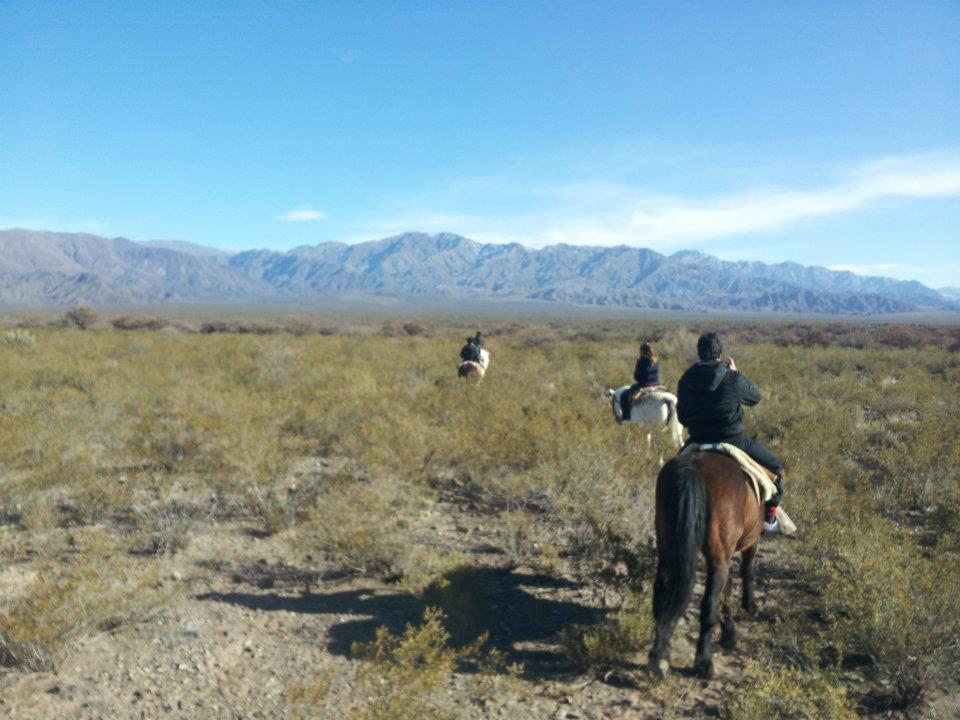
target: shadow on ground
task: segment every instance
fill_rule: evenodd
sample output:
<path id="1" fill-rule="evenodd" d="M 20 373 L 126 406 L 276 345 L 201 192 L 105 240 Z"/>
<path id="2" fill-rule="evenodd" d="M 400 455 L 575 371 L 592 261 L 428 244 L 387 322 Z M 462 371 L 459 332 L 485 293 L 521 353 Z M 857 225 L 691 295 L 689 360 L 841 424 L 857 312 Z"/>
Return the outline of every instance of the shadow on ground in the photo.
<path id="1" fill-rule="evenodd" d="M 328 632 L 328 651 L 334 654 L 349 656 L 352 643 L 373 641 L 378 627 L 385 626 L 392 632 L 400 632 L 407 623 L 418 624 L 426 607 L 437 606 L 443 609 L 448 619 L 448 628 L 455 643 L 460 644 L 471 641 L 483 632 L 489 632 L 489 644 L 503 652 L 508 662 L 521 662 L 525 667 L 524 675 L 531 679 L 570 673 L 573 669 L 556 646 L 558 634 L 569 625 L 597 623 L 604 617 L 604 611 L 565 600 L 541 597 L 544 590 L 556 595 L 563 591 L 576 588 L 576 584 L 539 574 L 528 574 L 503 568 L 464 567 L 449 573 L 420 596 L 382 588 L 354 589 L 324 593 L 309 592 L 296 595 L 258 592 L 208 593 L 196 596 L 197 600 L 227 603 L 257 610 L 313 614 L 366 616 L 346 620 L 333 625 Z"/>

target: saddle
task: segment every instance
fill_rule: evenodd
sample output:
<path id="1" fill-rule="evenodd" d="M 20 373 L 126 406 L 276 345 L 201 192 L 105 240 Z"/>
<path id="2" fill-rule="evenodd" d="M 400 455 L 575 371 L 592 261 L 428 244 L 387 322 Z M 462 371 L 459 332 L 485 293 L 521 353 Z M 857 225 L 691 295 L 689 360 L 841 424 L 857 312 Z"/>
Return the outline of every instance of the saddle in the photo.
<path id="1" fill-rule="evenodd" d="M 681 450 L 681 454 L 698 451 L 715 452 L 727 455 L 737 461 L 741 468 L 751 481 L 753 491 L 759 503 L 763 504 L 775 494 L 777 489 L 774 483 L 775 474 L 760 465 L 744 451 L 732 445 L 725 443 L 691 443 Z"/>
<path id="2" fill-rule="evenodd" d="M 632 394 L 630 398 L 630 402 L 631 406 L 635 405 L 639 403 L 650 394 L 661 392 L 668 392 L 668 389 L 664 386 L 658 385 L 656 386 L 641 387 Z"/>

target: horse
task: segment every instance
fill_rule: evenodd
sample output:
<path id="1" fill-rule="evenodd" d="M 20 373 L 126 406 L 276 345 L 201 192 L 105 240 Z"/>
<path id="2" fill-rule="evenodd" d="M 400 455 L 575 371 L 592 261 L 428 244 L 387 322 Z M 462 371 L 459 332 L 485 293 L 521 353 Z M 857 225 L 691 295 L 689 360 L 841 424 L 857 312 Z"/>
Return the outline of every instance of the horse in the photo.
<path id="1" fill-rule="evenodd" d="M 669 642 L 677 621 L 684 612 L 691 597 L 699 552 L 705 555 L 707 574 L 700 615 L 700 628 L 694 666 L 699 677 L 708 678 L 713 674 L 711 634 L 719 620 L 721 627 L 720 646 L 730 650 L 736 645 L 736 632 L 729 602 L 731 587 L 730 566 L 733 555 L 740 551 L 742 587 L 741 607 L 750 615 L 757 613 L 754 592 L 755 557 L 763 528 L 764 508 L 751 487 L 748 478 L 734 459 L 714 452 L 692 452 L 672 458 L 658 473 L 656 488 L 657 571 L 654 586 L 653 609 L 655 640 L 649 654 L 649 670 L 656 676 L 665 677 L 668 669 Z"/>
<path id="2" fill-rule="evenodd" d="M 676 396 L 666 391 L 656 391 L 647 395 L 631 408 L 630 422 L 650 426 L 660 426 L 660 432 L 667 432 L 671 441 L 678 451 L 683 445 L 683 427 L 679 422 L 676 410 L 677 400 Z M 621 398 L 623 393 L 629 391 L 630 386 L 624 386 L 618 389 L 607 388 L 605 395 L 610 397 L 612 410 L 616 420 L 622 421 L 622 411 Z M 647 432 L 647 439 L 648 445 L 652 444 L 652 432 Z"/>
<path id="3" fill-rule="evenodd" d="M 490 359 L 490 355 L 488 350 L 481 348 L 479 351 L 480 357 L 480 361 L 463 361 L 458 364 L 458 377 L 463 378 L 469 378 L 478 383 L 482 380 L 489 365 Z"/>

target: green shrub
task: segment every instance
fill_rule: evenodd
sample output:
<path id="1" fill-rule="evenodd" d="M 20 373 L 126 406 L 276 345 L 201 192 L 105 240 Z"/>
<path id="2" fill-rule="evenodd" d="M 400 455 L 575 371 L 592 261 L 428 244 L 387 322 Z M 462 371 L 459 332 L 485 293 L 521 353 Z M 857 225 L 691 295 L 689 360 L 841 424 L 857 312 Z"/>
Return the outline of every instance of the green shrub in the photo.
<path id="1" fill-rule="evenodd" d="M 113 630 L 144 618 L 168 599 L 172 591 L 160 585 L 160 566 L 144 566 L 142 562 L 111 557 L 113 549 L 104 545 L 102 538 L 94 537 L 89 544 L 82 545 L 76 560 L 64 566 L 56 566 L 49 561 L 39 569 L 36 579 L 0 613 L 0 665 L 31 670 L 50 670 L 55 668 L 57 655 L 70 643 L 88 634 Z"/>
<path id="2" fill-rule="evenodd" d="M 23 329 L 14 329 L 3 333 L 2 338 L 5 344 L 11 346 L 30 347 L 34 347 L 36 343 L 36 338 L 29 330 Z"/>
<path id="3" fill-rule="evenodd" d="M 68 325 L 83 330 L 90 328 L 97 320 L 97 314 L 90 308 L 81 306 L 72 309 L 66 312 L 64 316 L 64 322 Z"/>
<path id="4" fill-rule="evenodd" d="M 498 572 L 487 568 L 481 568 L 463 564 L 449 570 L 427 587 L 421 594 L 426 603 L 434 607 L 444 616 L 446 629 L 458 645 L 466 645 L 474 642 L 497 622 L 493 597 L 497 589 L 492 577 Z"/>
<path id="5" fill-rule="evenodd" d="M 162 329 L 167 326 L 167 322 L 160 318 L 136 316 L 122 316 L 111 321 L 111 325 L 118 330 L 145 330 L 154 331 Z"/>
<path id="6" fill-rule="evenodd" d="M 827 675 L 817 672 L 807 672 L 793 668 L 775 668 L 750 659 L 745 668 L 743 689 L 733 692 L 720 706 L 720 716 L 722 720 L 844 720 L 854 720 L 858 717 L 842 685 Z"/>
<path id="7" fill-rule="evenodd" d="M 500 653 L 482 651 L 485 636 L 466 646 L 455 649 L 450 646 L 450 636 L 445 627 L 446 617 L 437 608 L 426 608 L 420 627 L 408 624 L 402 634 L 392 634 L 382 626 L 377 632 L 376 639 L 369 643 L 354 643 L 351 654 L 361 662 L 355 677 L 356 691 L 337 715 L 350 720 L 451 720 L 460 715 L 448 694 L 441 691 L 451 679 L 459 664 L 470 661 L 477 671 L 467 690 L 467 696 L 475 703 L 499 688 L 493 677 L 503 673 L 514 678 L 520 671 L 518 667 L 505 667 Z M 308 683 L 287 687 L 286 702 L 294 718 L 325 717 L 323 710 L 331 693 L 332 685 L 330 672 L 321 672 Z"/>
<path id="8" fill-rule="evenodd" d="M 576 625 L 565 630 L 561 636 L 561 644 L 568 659 L 580 670 L 595 677 L 602 678 L 610 672 L 623 667 L 634 655 L 647 647 L 653 637 L 653 624 L 650 597 L 633 594 L 629 598 L 624 607 L 611 617 L 593 625 Z"/>
<path id="9" fill-rule="evenodd" d="M 909 709 L 921 704 L 935 687 L 960 671 L 960 600 L 956 594 L 943 589 L 960 585 L 960 573 L 956 563 L 925 557 L 912 536 L 881 519 L 860 517 L 853 528 L 838 530 L 831 537 L 824 532 L 819 541 L 830 537 L 831 554 L 812 564 L 809 570 L 821 579 L 821 601 L 824 614 L 831 624 L 830 636 L 842 652 L 864 654 L 870 659 L 872 673 L 889 679 L 893 690 L 888 693 L 887 704 L 893 708 Z"/>
<path id="10" fill-rule="evenodd" d="M 444 626 L 444 616 L 438 609 L 426 609 L 422 624 L 418 629 L 409 624 L 402 635 L 393 635 L 384 628 L 378 630 L 376 640 L 368 644 L 354 644 L 353 656 L 363 661 L 357 677 L 366 697 L 365 701 L 352 709 L 348 716 L 352 720 L 373 720 L 383 718 L 398 720 L 444 719 L 453 717 L 451 710 L 443 706 L 435 694 L 453 672 L 458 662 L 471 654 L 479 652 L 479 643 L 454 650 L 448 646 L 449 635 Z"/>
<path id="11" fill-rule="evenodd" d="M 346 573 L 380 577 L 397 573 L 406 548 L 400 537 L 404 514 L 413 502 L 412 498 L 403 495 L 400 489 L 383 483 L 369 484 L 362 481 L 355 481 L 347 485 L 338 485 L 319 497 L 316 505 L 292 541 L 305 554 L 320 553 L 333 567 Z"/>

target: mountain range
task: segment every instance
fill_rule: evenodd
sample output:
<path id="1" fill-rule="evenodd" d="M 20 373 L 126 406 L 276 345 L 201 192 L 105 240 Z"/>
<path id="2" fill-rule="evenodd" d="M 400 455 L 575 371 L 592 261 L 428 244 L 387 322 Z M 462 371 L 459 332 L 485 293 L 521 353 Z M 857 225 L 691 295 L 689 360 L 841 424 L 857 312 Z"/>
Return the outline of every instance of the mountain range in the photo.
<path id="1" fill-rule="evenodd" d="M 695 251 L 683 251 L 667 256 L 645 248 L 555 245 L 536 250 L 517 244 L 482 244 L 458 235 L 411 233 L 353 245 L 331 242 L 284 251 L 256 250 L 233 254 L 183 241 L 135 241 L 91 235 L 15 229 L 0 231 L 0 305 L 135 304 L 208 301 L 225 302 L 310 302 L 337 295 L 376 295 L 465 300 L 473 299 L 553 302 L 669 310 L 871 314 L 960 309 L 957 299 L 916 282 L 864 276 L 794 263 L 729 262 Z"/>

